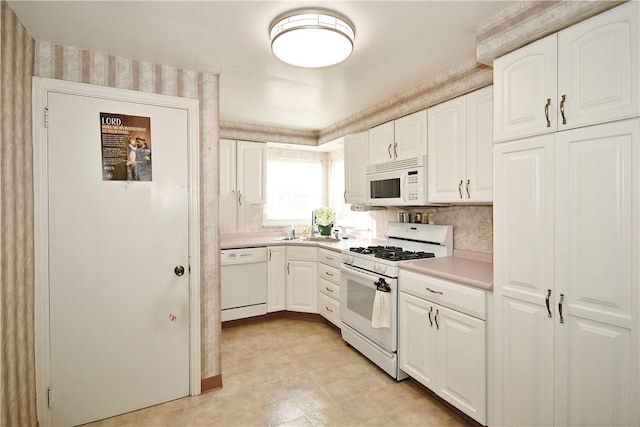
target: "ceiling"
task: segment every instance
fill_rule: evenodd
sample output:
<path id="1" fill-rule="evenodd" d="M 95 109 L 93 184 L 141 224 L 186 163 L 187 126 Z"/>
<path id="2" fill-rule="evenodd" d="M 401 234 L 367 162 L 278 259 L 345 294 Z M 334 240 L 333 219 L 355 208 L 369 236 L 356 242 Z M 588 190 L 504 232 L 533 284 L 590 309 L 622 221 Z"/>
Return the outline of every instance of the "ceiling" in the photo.
<path id="1" fill-rule="evenodd" d="M 476 26 L 513 3 L 504 1 L 304 1 L 99 1 L 8 1 L 34 39 L 135 59 L 220 75 L 220 119 L 227 121 L 304 130 L 321 130 L 411 88 L 426 79 L 474 57 Z M 316 69 L 297 68 L 280 62 L 270 51 L 269 24 L 279 14 L 297 8 L 315 6 L 335 10 L 345 15 L 353 22 L 356 31 L 354 52 L 345 62 L 331 67 Z"/>

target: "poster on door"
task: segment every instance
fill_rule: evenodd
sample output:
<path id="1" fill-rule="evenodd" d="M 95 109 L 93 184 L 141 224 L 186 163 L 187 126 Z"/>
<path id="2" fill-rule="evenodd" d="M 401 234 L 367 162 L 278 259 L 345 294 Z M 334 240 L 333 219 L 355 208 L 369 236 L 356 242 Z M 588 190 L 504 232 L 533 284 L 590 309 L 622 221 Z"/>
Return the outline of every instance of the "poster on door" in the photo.
<path id="1" fill-rule="evenodd" d="M 112 113 L 100 113 L 101 142 L 102 156 L 102 181 L 152 181 L 152 164 L 150 122 L 150 117 L 135 116 Z"/>

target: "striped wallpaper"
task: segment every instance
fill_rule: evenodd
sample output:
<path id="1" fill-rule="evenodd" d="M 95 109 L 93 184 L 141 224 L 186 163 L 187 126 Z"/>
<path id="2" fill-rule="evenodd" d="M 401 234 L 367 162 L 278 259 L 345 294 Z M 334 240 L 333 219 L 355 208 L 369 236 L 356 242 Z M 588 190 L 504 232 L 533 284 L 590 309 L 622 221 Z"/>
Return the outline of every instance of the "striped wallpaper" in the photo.
<path id="1" fill-rule="evenodd" d="M 2 1 L 0 5 L 0 226 L 1 241 L 0 246 L 0 337 L 1 341 L 0 352 L 0 426 L 36 426 L 34 315 L 34 251 L 32 157 L 31 80 L 34 58 L 34 41 L 6 3 Z"/>

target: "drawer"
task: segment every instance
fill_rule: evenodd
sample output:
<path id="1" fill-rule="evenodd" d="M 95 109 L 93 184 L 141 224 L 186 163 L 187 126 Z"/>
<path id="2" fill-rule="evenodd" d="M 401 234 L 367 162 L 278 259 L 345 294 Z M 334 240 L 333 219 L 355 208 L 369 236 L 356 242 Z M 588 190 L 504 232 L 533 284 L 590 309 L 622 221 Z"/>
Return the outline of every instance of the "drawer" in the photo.
<path id="1" fill-rule="evenodd" d="M 341 253 L 332 251 L 325 249 L 318 249 L 318 261 L 322 263 L 330 265 L 334 267 L 339 268 L 341 261 Z"/>
<path id="2" fill-rule="evenodd" d="M 338 268 L 326 265 L 327 264 L 318 263 L 318 277 L 329 281 L 338 285 L 340 284 L 340 271 Z"/>
<path id="3" fill-rule="evenodd" d="M 335 325 L 341 328 L 340 316 L 339 311 L 339 302 L 330 298 L 320 292 L 318 295 L 318 313 L 324 317 Z"/>
<path id="4" fill-rule="evenodd" d="M 289 260 L 314 261 L 317 261 L 317 247 L 292 246 L 287 246 L 286 252 L 288 261 Z"/>
<path id="5" fill-rule="evenodd" d="M 337 301 L 339 301 L 340 296 L 338 291 L 340 290 L 339 285 L 333 283 L 326 280 L 322 278 L 319 278 L 318 283 L 318 291 Z"/>
<path id="6" fill-rule="evenodd" d="M 404 270 L 400 270 L 398 284 L 400 291 L 419 297 L 467 314 L 480 319 L 486 320 L 486 292 L 482 290 L 474 288 L 454 282 L 441 279 Z"/>

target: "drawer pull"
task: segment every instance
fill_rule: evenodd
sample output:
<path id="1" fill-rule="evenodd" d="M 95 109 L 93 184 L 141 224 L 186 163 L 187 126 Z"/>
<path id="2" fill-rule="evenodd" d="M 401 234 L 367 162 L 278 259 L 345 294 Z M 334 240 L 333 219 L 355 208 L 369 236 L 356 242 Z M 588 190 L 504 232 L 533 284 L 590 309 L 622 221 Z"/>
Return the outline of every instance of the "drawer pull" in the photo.
<path id="1" fill-rule="evenodd" d="M 325 258 L 326 260 L 333 261 L 333 258 L 331 257 L 325 256 Z"/>
<path id="2" fill-rule="evenodd" d="M 432 293 L 436 294 L 443 295 L 443 292 L 434 290 L 428 287 L 426 287 L 426 290 Z"/>
<path id="3" fill-rule="evenodd" d="M 329 312 L 333 313 L 333 310 L 326 306 L 325 305 L 325 309 Z"/>
<path id="4" fill-rule="evenodd" d="M 333 277 L 333 274 L 329 272 L 325 271 L 325 274 L 331 277 Z"/>
<path id="5" fill-rule="evenodd" d="M 325 287 L 325 288 L 328 292 L 332 292 L 333 293 L 334 292 L 333 289 L 329 288 L 330 287 Z"/>

